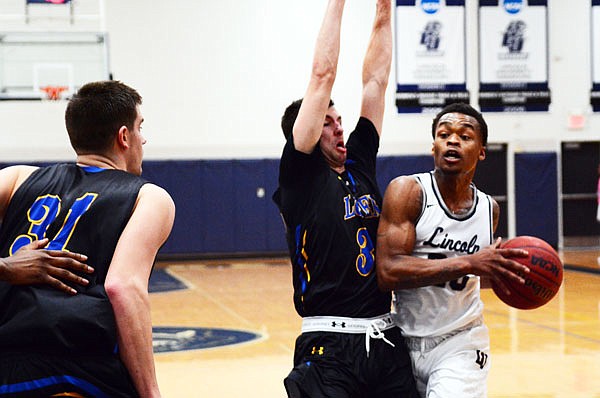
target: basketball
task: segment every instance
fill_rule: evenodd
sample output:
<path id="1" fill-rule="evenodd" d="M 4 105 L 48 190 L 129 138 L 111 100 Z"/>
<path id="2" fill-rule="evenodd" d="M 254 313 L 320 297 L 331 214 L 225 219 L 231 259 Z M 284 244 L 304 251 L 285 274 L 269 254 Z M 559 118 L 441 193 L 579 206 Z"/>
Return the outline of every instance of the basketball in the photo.
<path id="1" fill-rule="evenodd" d="M 518 274 L 526 280 L 524 285 L 505 279 L 504 281 L 511 291 L 510 295 L 506 294 L 492 282 L 493 291 L 504 303 L 512 307 L 525 310 L 538 308 L 551 300 L 557 293 L 562 283 L 563 275 L 563 265 L 557 253 L 551 245 L 539 238 L 531 236 L 518 236 L 503 243 L 500 248 L 516 248 L 526 250 L 530 254 L 526 257 L 518 257 L 512 259 L 530 268 L 530 274 Z"/>

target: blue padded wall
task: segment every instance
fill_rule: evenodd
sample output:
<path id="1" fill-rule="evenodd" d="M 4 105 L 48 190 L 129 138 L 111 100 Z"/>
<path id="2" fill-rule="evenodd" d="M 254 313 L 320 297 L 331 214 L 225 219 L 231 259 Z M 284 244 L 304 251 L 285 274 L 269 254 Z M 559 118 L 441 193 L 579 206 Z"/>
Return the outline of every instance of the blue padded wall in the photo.
<path id="1" fill-rule="evenodd" d="M 166 255 L 184 255 L 285 252 L 286 248 L 283 225 L 276 207 L 272 202 L 271 197 L 277 186 L 278 164 L 276 160 L 253 160 L 144 161 L 143 176 L 152 182 L 165 188 L 172 196 L 177 208 L 175 221 L 172 233 L 160 253 Z"/>
<path id="2" fill-rule="evenodd" d="M 516 215 L 516 235 L 527 235 L 536 236 L 543 239 L 554 247 L 558 247 L 558 191 L 557 168 L 557 153 L 517 153 L 515 157 L 515 193 Z"/>
<path id="3" fill-rule="evenodd" d="M 401 175 L 411 174 L 429 171 L 433 169 L 433 159 L 431 155 L 408 155 L 406 156 L 382 156 L 378 158 L 377 165 L 377 178 L 379 186 L 383 195 L 387 186 L 391 180 Z"/>
<path id="4" fill-rule="evenodd" d="M 182 256 L 247 253 L 285 253 L 287 249 L 282 221 L 277 209 L 271 198 L 277 186 L 279 159 L 261 159 L 259 160 L 210 160 L 148 161 L 144 162 L 143 176 L 152 182 L 165 188 L 172 196 L 177 208 L 175 223 L 171 235 L 161 250 L 161 255 Z M 378 180 L 383 194 L 388 183 L 394 178 L 400 175 L 430 170 L 433 166 L 431 155 L 422 156 L 382 157 L 378 159 Z M 264 196 L 256 195 L 259 188 L 264 189 Z"/>
<path id="5" fill-rule="evenodd" d="M 281 254 L 287 251 L 282 220 L 271 197 L 277 187 L 279 159 L 260 159 L 256 160 L 182 160 L 144 161 L 143 176 L 152 182 L 166 189 L 172 196 L 177 208 L 174 226 L 171 235 L 160 251 L 161 256 L 182 257 L 246 254 Z M 517 234 L 538 236 L 556 247 L 558 241 L 558 228 L 557 155 L 553 153 L 525 153 L 515 155 L 516 208 L 517 212 Z M 411 156 L 383 156 L 378 159 L 378 181 L 382 194 L 391 180 L 400 175 L 429 171 L 434 167 L 431 155 L 415 155 Z M 9 165 L 0 163 L 0 168 Z"/>

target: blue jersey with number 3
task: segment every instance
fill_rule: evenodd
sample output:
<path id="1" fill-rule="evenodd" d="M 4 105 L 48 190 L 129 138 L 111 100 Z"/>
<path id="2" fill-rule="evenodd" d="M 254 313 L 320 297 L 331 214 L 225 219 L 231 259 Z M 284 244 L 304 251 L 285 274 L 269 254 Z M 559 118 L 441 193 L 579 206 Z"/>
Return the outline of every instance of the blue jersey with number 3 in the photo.
<path id="1" fill-rule="evenodd" d="M 375 244 L 381 205 L 381 195 L 376 181 L 375 170 L 379 139 L 376 129 L 368 119 L 361 118 L 347 141 L 347 160 L 344 173 L 339 174 L 331 168 L 325 160 L 318 146 L 310 155 L 295 150 L 292 138 L 285 145 L 280 165 L 279 189 L 274 198 L 279 207 L 287 228 L 287 239 L 292 263 L 295 307 L 300 316 L 340 316 L 360 318 L 374 317 L 389 312 L 391 295 L 378 290 L 375 268 Z"/>
<path id="2" fill-rule="evenodd" d="M 60 164 L 36 170 L 18 189 L 11 200 L 0 230 L 0 255 L 4 257 L 14 254 L 17 250 L 35 240 L 50 238 L 48 249 L 82 253 L 88 256 L 87 263 L 95 269 L 93 274 L 84 276 L 90 281 L 89 286 L 77 287 L 78 295 L 70 296 L 50 286 L 14 286 L 0 281 L 0 301 L 2 308 L 0 319 L 0 351 L 24 351 L 80 354 L 109 353 L 114 351 L 117 342 L 114 315 L 104 288 L 104 283 L 117 242 L 132 213 L 140 188 L 146 181 L 140 177 L 118 170 L 86 169 L 73 164 Z"/>

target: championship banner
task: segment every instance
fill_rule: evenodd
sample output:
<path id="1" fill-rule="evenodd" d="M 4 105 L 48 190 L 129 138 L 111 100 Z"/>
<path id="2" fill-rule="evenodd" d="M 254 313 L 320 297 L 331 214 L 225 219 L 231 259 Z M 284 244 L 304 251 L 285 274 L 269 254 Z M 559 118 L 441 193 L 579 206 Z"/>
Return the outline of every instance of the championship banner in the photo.
<path id="1" fill-rule="evenodd" d="M 466 88 L 465 19 L 465 0 L 396 0 L 396 72 L 397 84 L 396 105 L 399 113 L 435 112 L 451 102 L 469 102 L 469 94 Z"/>
<path id="2" fill-rule="evenodd" d="M 591 102 L 592 107 L 594 112 L 600 112 L 600 35 L 600 0 L 592 0 L 591 19 L 591 36 L 592 58 L 592 79 Z"/>
<path id="3" fill-rule="evenodd" d="M 551 98 L 548 83 L 548 26 L 547 0 L 479 0 L 479 50 L 480 80 L 479 105 L 483 112 L 503 112 L 548 111 Z"/>

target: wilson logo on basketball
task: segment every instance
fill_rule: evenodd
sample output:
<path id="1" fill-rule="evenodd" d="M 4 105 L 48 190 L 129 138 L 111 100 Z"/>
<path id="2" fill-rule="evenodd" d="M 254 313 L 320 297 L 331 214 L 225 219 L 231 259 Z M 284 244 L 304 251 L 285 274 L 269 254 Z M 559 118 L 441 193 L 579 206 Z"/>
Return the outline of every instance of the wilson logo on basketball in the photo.
<path id="1" fill-rule="evenodd" d="M 538 283 L 530 278 L 525 277 L 525 286 L 531 288 L 535 295 L 543 299 L 551 299 L 555 294 L 557 290 L 552 290 Z"/>
<path id="2" fill-rule="evenodd" d="M 532 255 L 531 258 L 531 265 L 540 267 L 542 269 L 550 272 L 556 277 L 560 276 L 559 275 L 559 267 L 555 264 L 540 257 L 537 257 Z"/>
<path id="3" fill-rule="evenodd" d="M 508 287 L 511 294 L 506 293 L 492 281 L 492 287 L 497 296 L 505 303 L 515 308 L 527 310 L 537 308 L 547 303 L 554 297 L 561 287 L 563 276 L 563 264 L 558 254 L 554 248 L 542 239 L 531 236 L 518 236 L 503 243 L 501 248 L 514 248 L 528 251 L 528 256 L 511 257 L 511 259 L 524 265 L 529 268 L 530 272 L 517 272 L 525 280 L 524 284 L 511 280 L 504 281 Z"/>

